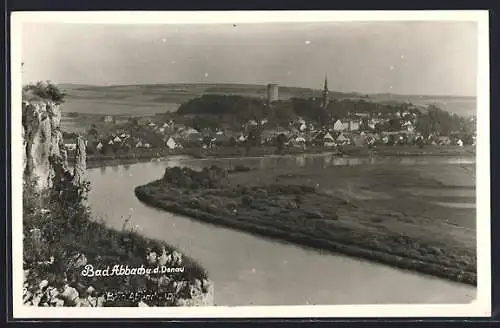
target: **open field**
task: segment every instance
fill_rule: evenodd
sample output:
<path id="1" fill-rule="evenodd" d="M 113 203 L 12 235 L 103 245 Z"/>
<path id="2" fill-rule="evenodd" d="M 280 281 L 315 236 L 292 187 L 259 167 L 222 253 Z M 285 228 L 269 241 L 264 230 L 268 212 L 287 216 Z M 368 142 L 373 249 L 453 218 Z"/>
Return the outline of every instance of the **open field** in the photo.
<path id="1" fill-rule="evenodd" d="M 475 170 L 473 165 L 401 165 L 382 164 L 338 167 L 288 169 L 277 167 L 269 169 L 230 173 L 226 182 L 220 185 L 206 187 L 193 185 L 195 178 L 188 178 L 189 184 L 185 186 L 174 181 L 158 180 L 136 188 L 136 194 L 139 199 L 151 205 L 201 220 L 308 246 L 333 251 L 471 284 L 476 284 L 475 192 Z M 445 206 L 441 204 L 469 204 L 469 207 Z"/>
<path id="2" fill-rule="evenodd" d="M 197 97 L 208 94 L 218 94 L 237 95 L 264 98 L 266 94 L 266 85 L 224 84 L 164 84 L 109 86 L 92 86 L 72 85 L 68 84 L 60 86 L 67 94 L 65 108 L 66 112 L 97 113 L 105 115 L 128 114 L 146 114 L 163 113 L 177 110 L 179 105 Z M 358 93 L 343 93 L 331 91 L 330 94 L 337 99 L 345 98 L 370 100 L 376 102 L 411 102 L 416 105 L 436 104 L 441 108 L 450 112 L 465 115 L 475 114 L 476 108 L 476 99 L 472 97 L 401 95 L 381 94 L 366 95 Z M 292 97 L 317 97 L 321 95 L 321 90 L 315 89 L 280 86 L 279 91 L 280 99 L 288 99 Z"/>

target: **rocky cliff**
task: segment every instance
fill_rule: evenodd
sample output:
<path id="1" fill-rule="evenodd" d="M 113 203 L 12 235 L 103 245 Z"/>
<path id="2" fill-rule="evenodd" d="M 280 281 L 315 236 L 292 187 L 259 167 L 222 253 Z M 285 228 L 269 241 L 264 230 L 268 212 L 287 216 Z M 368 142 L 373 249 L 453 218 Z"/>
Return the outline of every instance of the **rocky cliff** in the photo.
<path id="1" fill-rule="evenodd" d="M 30 221 L 33 227 L 24 238 L 24 255 L 25 283 L 24 301 L 26 305 L 41 306 L 117 306 L 105 300 L 103 294 L 108 292 L 108 284 L 100 284 L 100 288 L 95 285 L 96 281 L 85 281 L 77 275 L 88 262 L 98 264 L 104 256 L 127 262 L 122 253 L 126 250 L 135 249 L 139 243 L 150 242 L 138 235 L 134 241 L 124 232 L 109 231 L 105 226 L 99 226 L 92 239 L 80 239 L 81 234 L 87 234 L 90 226 L 81 221 L 92 221 L 82 214 L 80 221 L 68 217 L 80 215 L 73 214 L 71 210 L 47 219 L 52 210 L 40 209 L 30 216 L 35 218 L 34 223 Z M 57 102 L 26 91 L 23 95 L 22 119 L 24 179 L 33 182 L 36 191 L 42 194 L 56 187 L 52 184 L 60 179 L 78 187 L 79 192 L 86 193 L 88 180 L 86 166 L 86 144 L 84 138 L 79 135 L 76 139 L 74 167 L 70 172 L 67 161 L 67 154 L 60 129 L 61 115 L 61 107 Z M 213 283 L 207 280 L 205 276 L 194 274 L 189 281 L 170 279 L 168 275 L 157 277 L 144 277 L 144 284 L 156 285 L 162 282 L 175 294 L 175 306 L 200 306 L 213 305 L 214 297 Z M 54 227 L 57 234 L 68 236 L 74 234 L 69 240 L 73 241 L 74 250 L 66 249 L 68 244 L 58 244 L 52 240 L 50 245 L 47 239 L 47 221 L 54 234 Z M 181 265 L 180 253 L 174 251 L 171 256 L 166 254 L 160 259 L 179 258 L 177 265 Z M 60 199 L 55 198 L 52 209 L 57 213 Z M 121 242 L 115 249 L 109 249 L 110 238 L 114 243 Z M 144 254 L 136 254 L 129 252 L 128 256 L 145 258 Z M 153 306 L 158 304 L 139 302 L 138 306 Z M 95 256 L 88 255 L 95 253 L 97 249 L 101 249 L 103 253 Z M 56 254 L 57 248 L 62 248 L 64 252 Z M 162 264 L 167 266 L 172 264 L 166 260 Z M 27 264 L 26 258 L 36 259 Z M 106 249 L 97 244 L 107 245 Z M 71 221 L 71 230 L 67 229 Z M 45 85 L 36 85 L 43 88 Z"/>

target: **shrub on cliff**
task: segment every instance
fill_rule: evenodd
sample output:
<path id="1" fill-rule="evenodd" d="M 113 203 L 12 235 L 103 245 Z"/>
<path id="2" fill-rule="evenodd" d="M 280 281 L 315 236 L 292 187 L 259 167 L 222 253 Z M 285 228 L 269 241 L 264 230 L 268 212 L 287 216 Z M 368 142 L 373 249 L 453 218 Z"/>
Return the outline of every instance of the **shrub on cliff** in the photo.
<path id="1" fill-rule="evenodd" d="M 33 100 L 50 100 L 57 104 L 63 103 L 66 95 L 63 91 L 60 90 L 58 86 L 49 81 L 43 82 L 40 81 L 35 84 L 29 84 L 24 86 L 22 92 L 23 90 L 23 99 L 28 101 Z"/>
<path id="2" fill-rule="evenodd" d="M 162 242 L 144 238 L 125 227 L 120 231 L 114 231 L 92 218 L 89 210 L 86 205 L 86 192 L 89 188 L 88 183 L 74 184 L 73 175 L 52 161 L 55 171 L 52 186 L 42 192 L 37 192 L 34 181 L 26 178 L 23 188 L 23 233 L 23 255 L 25 275 L 25 302 L 32 305 L 65 306 L 136 306 L 137 300 L 105 300 L 104 296 L 108 291 L 131 293 L 149 286 L 158 286 L 159 279 L 163 281 L 162 290 L 173 294 L 172 301 L 158 300 L 147 304 L 155 306 L 163 306 L 176 303 L 187 288 L 192 288 L 196 281 L 206 280 L 206 272 L 190 259 L 173 263 L 171 259 L 176 252 L 172 247 Z M 146 256 L 155 251 L 160 260 L 163 252 L 163 259 L 168 266 L 183 266 L 185 271 L 161 276 L 149 277 L 145 275 L 124 275 L 103 279 L 99 277 L 86 277 L 81 274 L 83 267 L 88 263 L 99 269 L 119 265 L 135 267 L 157 265 L 146 262 Z M 179 286 L 180 281 L 186 286 Z"/>

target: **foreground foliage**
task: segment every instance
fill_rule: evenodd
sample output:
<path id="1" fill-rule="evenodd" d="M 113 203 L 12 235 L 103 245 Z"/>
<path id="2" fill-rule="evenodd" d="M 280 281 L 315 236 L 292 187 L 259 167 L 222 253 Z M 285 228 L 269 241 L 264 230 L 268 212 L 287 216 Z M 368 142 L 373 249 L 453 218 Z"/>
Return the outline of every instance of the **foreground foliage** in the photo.
<path id="1" fill-rule="evenodd" d="M 25 181 L 23 199 L 24 210 L 23 217 L 24 237 L 25 303 L 40 306 L 135 306 L 139 304 L 150 306 L 181 305 L 200 296 L 210 287 L 205 271 L 194 262 L 163 242 L 143 238 L 125 225 L 122 231 L 111 230 L 104 223 L 94 220 L 85 204 L 88 185 L 78 186 L 73 184 L 69 173 L 62 171 L 55 174 L 53 187 L 41 194 L 35 191 L 33 181 Z M 117 275 L 110 277 L 90 277 L 82 275 L 82 271 L 88 263 L 96 269 L 103 269 L 117 265 L 155 269 L 159 264 L 169 267 L 184 267 L 184 271 L 165 274 Z M 134 293 L 142 290 L 150 293 L 171 294 L 172 298 L 147 299 Z M 120 298 L 117 293 L 123 293 Z"/>

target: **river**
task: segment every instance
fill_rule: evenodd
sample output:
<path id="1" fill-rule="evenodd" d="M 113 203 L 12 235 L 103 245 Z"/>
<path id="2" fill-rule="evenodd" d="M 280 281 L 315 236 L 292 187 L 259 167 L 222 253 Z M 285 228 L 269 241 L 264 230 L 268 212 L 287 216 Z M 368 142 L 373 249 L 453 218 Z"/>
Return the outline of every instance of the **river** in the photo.
<path id="1" fill-rule="evenodd" d="M 89 200 L 93 213 L 104 220 L 111 227 L 121 229 L 126 218 L 130 218 L 130 225 L 147 237 L 165 240 L 196 260 L 207 269 L 210 277 L 215 283 L 215 305 L 239 306 L 248 305 L 302 305 L 311 304 L 332 305 L 343 304 L 466 303 L 475 299 L 476 291 L 474 287 L 331 253 L 317 251 L 205 223 L 150 207 L 138 201 L 134 194 L 135 187 L 160 178 L 163 174 L 166 166 L 187 166 L 198 169 L 204 166 L 215 164 L 222 166 L 241 164 L 254 167 L 274 166 L 335 165 L 383 164 L 389 161 L 397 161 L 402 165 L 441 163 L 465 164 L 474 162 L 472 158 L 443 158 L 434 156 L 425 158 L 342 158 L 322 155 L 304 155 L 300 156 L 234 159 L 191 159 L 177 157 L 154 162 L 89 169 L 89 175 L 92 185 Z"/>

